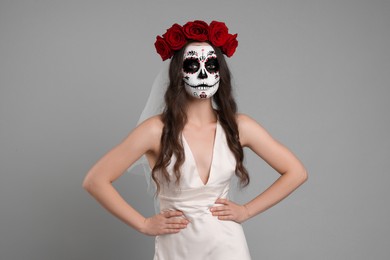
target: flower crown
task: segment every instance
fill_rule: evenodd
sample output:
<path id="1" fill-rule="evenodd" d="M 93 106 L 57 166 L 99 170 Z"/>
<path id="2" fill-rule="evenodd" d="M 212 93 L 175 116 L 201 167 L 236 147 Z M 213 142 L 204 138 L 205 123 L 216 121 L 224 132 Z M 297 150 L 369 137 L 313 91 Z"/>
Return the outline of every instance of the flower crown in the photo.
<path id="1" fill-rule="evenodd" d="M 190 40 L 202 42 L 208 41 L 216 47 L 220 47 L 222 52 L 228 57 L 231 57 L 234 53 L 238 45 L 237 34 L 229 34 L 225 23 L 216 21 L 212 21 L 209 26 L 206 22 L 200 20 L 196 20 L 192 22 L 187 22 L 183 27 L 176 23 L 174 24 L 161 36 L 156 37 L 155 47 L 157 52 L 161 57 L 163 61 L 172 57 L 175 51 L 179 50 Z"/>

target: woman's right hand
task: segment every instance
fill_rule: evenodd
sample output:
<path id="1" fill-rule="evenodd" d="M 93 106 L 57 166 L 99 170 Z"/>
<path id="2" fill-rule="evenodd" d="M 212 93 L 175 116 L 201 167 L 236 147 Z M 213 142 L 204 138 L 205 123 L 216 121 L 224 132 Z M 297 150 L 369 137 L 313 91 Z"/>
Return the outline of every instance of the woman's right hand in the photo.
<path id="1" fill-rule="evenodd" d="M 167 234 L 178 233 L 182 229 L 186 228 L 189 221 L 185 218 L 183 213 L 180 211 L 169 210 L 171 211 L 165 211 L 161 213 L 145 219 L 141 233 L 152 236 Z"/>

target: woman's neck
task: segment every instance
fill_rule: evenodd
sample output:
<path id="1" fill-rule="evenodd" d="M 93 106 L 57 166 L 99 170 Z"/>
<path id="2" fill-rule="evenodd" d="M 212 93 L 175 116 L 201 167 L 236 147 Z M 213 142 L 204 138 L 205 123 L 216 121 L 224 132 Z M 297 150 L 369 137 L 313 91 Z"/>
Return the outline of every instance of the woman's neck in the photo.
<path id="1" fill-rule="evenodd" d="M 211 98 L 205 99 L 200 99 L 190 98 L 192 99 L 188 100 L 186 112 L 187 116 L 187 122 L 199 126 L 211 123 L 217 121 L 217 114 L 215 110 L 214 110 L 212 106 L 212 102 Z"/>

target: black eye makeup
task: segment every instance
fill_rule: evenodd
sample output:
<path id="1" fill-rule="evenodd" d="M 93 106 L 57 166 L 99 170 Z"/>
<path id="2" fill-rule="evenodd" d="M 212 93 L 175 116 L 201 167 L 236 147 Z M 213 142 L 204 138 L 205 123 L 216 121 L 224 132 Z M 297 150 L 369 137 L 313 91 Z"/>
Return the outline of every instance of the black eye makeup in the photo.
<path id="1" fill-rule="evenodd" d="M 200 67 L 200 65 L 198 59 L 194 58 L 186 58 L 183 63 L 183 68 L 184 72 L 189 73 L 194 73 L 198 71 Z"/>
<path id="2" fill-rule="evenodd" d="M 219 71 L 219 66 L 218 61 L 216 57 L 212 57 L 208 59 L 207 60 L 205 63 L 205 67 L 209 73 L 215 73 Z"/>

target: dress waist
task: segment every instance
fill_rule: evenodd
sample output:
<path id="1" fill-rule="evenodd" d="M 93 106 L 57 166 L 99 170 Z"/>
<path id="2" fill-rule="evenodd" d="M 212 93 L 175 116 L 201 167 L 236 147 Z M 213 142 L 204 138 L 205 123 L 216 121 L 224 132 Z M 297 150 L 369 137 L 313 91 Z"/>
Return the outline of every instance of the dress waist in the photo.
<path id="1" fill-rule="evenodd" d="M 192 218 L 190 217 L 206 214 L 211 214 L 209 208 L 216 205 L 215 202 L 218 198 L 226 198 L 228 194 L 229 188 L 229 184 L 225 185 L 213 186 L 208 186 L 206 185 L 198 188 L 177 190 L 179 189 L 170 190 L 166 193 L 162 192 L 159 196 L 160 204 L 161 211 L 172 210 L 177 210 L 182 211 L 187 218 Z"/>

